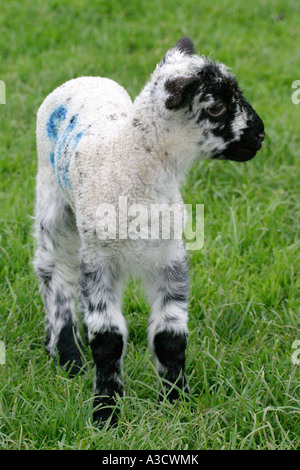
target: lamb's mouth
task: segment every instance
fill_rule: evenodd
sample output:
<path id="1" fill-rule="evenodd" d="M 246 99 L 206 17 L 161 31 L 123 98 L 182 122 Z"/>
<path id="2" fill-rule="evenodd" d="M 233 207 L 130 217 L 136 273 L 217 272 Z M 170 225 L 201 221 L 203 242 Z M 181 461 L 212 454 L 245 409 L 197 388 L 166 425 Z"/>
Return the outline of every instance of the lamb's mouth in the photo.
<path id="1" fill-rule="evenodd" d="M 237 146 L 233 148 L 229 146 L 227 149 L 222 152 L 218 154 L 214 154 L 212 157 L 213 159 L 222 160 L 229 160 L 239 162 L 243 162 L 248 161 L 254 158 L 258 150 L 262 147 L 261 143 L 258 143 L 255 149 L 244 146 Z"/>

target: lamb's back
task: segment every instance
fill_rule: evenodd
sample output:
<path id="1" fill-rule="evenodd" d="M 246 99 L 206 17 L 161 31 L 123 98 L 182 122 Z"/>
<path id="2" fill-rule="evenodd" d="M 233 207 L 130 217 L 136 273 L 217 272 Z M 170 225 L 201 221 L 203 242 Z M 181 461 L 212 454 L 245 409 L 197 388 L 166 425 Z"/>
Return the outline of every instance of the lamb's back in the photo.
<path id="1" fill-rule="evenodd" d="M 62 190 L 70 193 L 72 184 L 70 177 L 70 170 L 77 151 L 82 144 L 87 142 L 100 147 L 110 140 L 114 133 L 115 129 L 126 117 L 132 106 L 132 101 L 124 88 L 111 79 L 99 77 L 81 77 L 66 82 L 49 94 L 40 107 L 37 118 L 37 144 L 40 166 L 51 166 L 57 177 L 58 183 Z M 77 153 L 80 158 L 85 158 L 83 151 Z"/>

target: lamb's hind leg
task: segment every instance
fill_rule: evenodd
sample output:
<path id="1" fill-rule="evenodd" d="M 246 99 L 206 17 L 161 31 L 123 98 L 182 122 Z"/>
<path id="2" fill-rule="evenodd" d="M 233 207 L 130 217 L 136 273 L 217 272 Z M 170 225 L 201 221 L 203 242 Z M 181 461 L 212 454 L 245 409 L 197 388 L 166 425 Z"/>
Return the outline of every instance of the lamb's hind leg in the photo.
<path id="1" fill-rule="evenodd" d="M 46 312 L 46 338 L 45 345 L 48 352 L 58 362 L 65 367 L 72 377 L 82 370 L 82 360 L 81 356 L 82 344 L 78 329 L 75 305 L 79 274 L 78 261 L 78 235 L 73 212 L 59 193 L 52 193 L 48 198 L 45 192 L 37 195 L 36 228 L 37 246 L 34 264 L 39 279 L 40 289 Z"/>
<path id="2" fill-rule="evenodd" d="M 189 392 L 185 371 L 185 352 L 187 344 L 187 322 L 188 316 L 187 311 L 189 287 L 188 284 L 188 270 L 186 254 L 183 248 L 174 254 L 176 255 L 157 270 L 153 284 L 147 287 L 152 287 L 150 295 L 150 299 L 152 306 L 151 314 L 148 331 L 149 344 L 154 354 L 158 372 L 161 377 L 163 386 L 160 397 L 164 396 L 164 392 L 171 403 L 179 397 L 178 389 Z"/>

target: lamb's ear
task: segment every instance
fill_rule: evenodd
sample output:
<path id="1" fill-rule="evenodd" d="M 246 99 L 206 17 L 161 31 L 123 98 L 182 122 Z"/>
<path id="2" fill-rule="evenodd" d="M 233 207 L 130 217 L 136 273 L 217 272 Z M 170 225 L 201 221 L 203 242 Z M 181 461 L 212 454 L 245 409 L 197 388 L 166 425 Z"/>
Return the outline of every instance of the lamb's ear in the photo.
<path id="1" fill-rule="evenodd" d="M 165 85 L 166 91 L 170 92 L 170 96 L 166 99 L 165 105 L 167 109 L 178 109 L 182 107 L 194 96 L 195 92 L 199 85 L 199 77 L 192 77 L 188 78 L 184 77 L 179 77 L 173 80 L 168 80 Z"/>
<path id="2" fill-rule="evenodd" d="M 167 61 L 168 57 L 172 56 L 172 53 L 176 50 L 180 50 L 178 51 L 182 52 L 187 55 L 191 55 L 195 53 L 194 46 L 194 45 L 190 38 L 186 37 L 182 37 L 184 38 L 179 39 L 174 47 L 169 50 L 161 61 L 160 64 L 161 66 L 165 64 Z"/>
<path id="3" fill-rule="evenodd" d="M 183 37 L 176 42 L 175 48 L 188 55 L 191 55 L 195 53 L 195 50 L 194 45 L 192 41 L 189 37 Z"/>

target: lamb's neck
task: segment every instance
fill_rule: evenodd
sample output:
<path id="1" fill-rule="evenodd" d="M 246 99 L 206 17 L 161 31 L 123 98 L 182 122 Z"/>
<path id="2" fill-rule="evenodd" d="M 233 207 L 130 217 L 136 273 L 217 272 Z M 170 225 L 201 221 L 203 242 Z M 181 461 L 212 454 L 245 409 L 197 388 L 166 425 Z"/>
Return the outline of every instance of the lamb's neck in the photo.
<path id="1" fill-rule="evenodd" d="M 183 129 L 177 129 L 176 135 L 170 131 L 167 124 L 163 118 L 158 116 L 156 112 L 148 107 L 146 109 L 141 106 L 134 106 L 131 120 L 134 136 L 136 140 L 137 147 L 141 147 L 154 158 L 160 160 L 163 167 L 167 174 L 175 178 L 179 184 L 183 181 L 185 176 L 190 168 L 196 157 L 191 154 L 187 154 L 186 143 L 186 136 L 182 135 Z"/>
<path id="2" fill-rule="evenodd" d="M 156 194 L 158 198 L 164 199 L 168 196 L 173 197 L 174 193 L 178 193 L 179 189 L 179 183 L 173 167 L 156 136 L 156 130 L 152 126 L 151 129 L 145 121 L 141 119 L 139 115 L 135 115 L 128 116 L 128 120 L 122 126 L 119 131 L 114 137 L 114 143 L 113 147 L 116 158 L 113 157 L 116 174 L 120 172 L 120 156 L 124 155 L 124 150 L 127 158 L 121 160 L 121 164 L 122 170 L 121 174 L 133 187 L 136 194 L 141 194 L 146 197 L 151 194 Z"/>

